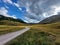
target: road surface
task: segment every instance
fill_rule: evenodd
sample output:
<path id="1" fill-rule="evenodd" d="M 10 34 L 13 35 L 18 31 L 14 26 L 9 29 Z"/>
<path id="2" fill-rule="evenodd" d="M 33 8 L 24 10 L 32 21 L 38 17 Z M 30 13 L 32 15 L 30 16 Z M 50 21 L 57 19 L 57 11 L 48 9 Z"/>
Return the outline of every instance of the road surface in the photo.
<path id="1" fill-rule="evenodd" d="M 0 36 L 0 45 L 3 45 L 9 41 L 13 39 L 22 34 L 30 29 L 31 28 L 26 27 L 26 28 L 19 31 L 14 32 L 6 34 Z"/>

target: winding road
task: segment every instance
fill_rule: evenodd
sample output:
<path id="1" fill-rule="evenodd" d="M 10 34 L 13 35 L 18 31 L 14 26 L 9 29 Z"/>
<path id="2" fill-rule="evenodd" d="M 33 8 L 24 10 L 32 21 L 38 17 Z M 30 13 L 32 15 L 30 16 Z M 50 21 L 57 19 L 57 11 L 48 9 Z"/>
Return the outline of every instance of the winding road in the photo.
<path id="1" fill-rule="evenodd" d="M 6 34 L 0 36 L 0 45 L 3 45 L 9 41 L 13 39 L 22 34 L 30 29 L 29 27 L 24 27 L 26 28 L 19 31 L 14 32 Z"/>

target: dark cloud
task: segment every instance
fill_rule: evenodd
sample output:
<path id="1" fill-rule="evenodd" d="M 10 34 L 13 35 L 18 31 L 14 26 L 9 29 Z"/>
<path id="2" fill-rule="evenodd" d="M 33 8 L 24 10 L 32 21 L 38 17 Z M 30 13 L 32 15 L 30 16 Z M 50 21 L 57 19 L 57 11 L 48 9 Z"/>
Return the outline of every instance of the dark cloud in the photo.
<path id="1" fill-rule="evenodd" d="M 34 22 L 35 23 L 40 21 L 44 19 L 53 15 L 55 15 L 60 14 L 60 0 L 0 0 L 0 2 L 3 1 L 5 3 L 10 4 L 16 7 L 20 10 L 24 12 L 26 11 L 26 14 L 25 12 L 24 17 L 26 17 L 27 20 L 29 20 L 29 22 Z M 7 6 L 4 7 L 9 8 Z M 0 3 L 0 5 L 1 5 L 1 4 Z M 25 10 L 25 8 L 26 8 L 26 9 Z M 26 20 L 26 22 L 27 22 L 27 21 Z"/>
<path id="2" fill-rule="evenodd" d="M 24 15 L 27 17 L 31 19 L 33 19 L 41 21 L 43 19 L 53 15 L 57 13 L 58 11 L 58 10 L 55 10 L 58 8 L 53 8 L 54 6 L 57 7 L 59 6 L 60 6 L 60 2 L 60 0 L 19 0 L 18 3 L 20 6 L 21 7 L 26 7 L 26 12 L 28 12 Z M 59 8 L 60 11 L 60 7 Z M 56 13 L 56 11 L 57 11 L 57 12 Z"/>

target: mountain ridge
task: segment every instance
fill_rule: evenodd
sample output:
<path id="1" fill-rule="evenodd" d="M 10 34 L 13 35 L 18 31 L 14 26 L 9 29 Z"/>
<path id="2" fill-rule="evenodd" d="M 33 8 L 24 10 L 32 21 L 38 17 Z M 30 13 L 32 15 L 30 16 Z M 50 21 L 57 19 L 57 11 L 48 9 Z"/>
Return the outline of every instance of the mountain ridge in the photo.
<path id="1" fill-rule="evenodd" d="M 21 19 L 15 19 L 11 17 L 7 17 L 2 15 L 0 15 L 0 25 L 19 25 L 23 23 L 26 23 Z"/>
<path id="2" fill-rule="evenodd" d="M 51 23 L 60 22 L 60 15 L 55 15 L 50 17 L 49 17 L 45 19 L 40 22 L 42 24 L 46 24 Z"/>

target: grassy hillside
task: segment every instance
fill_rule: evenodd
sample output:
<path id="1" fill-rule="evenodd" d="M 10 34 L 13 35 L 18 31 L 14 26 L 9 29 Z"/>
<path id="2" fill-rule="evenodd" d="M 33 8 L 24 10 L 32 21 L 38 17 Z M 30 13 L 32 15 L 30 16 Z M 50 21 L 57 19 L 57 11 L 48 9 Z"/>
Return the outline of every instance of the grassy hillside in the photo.
<path id="1" fill-rule="evenodd" d="M 7 20 L 15 22 L 26 23 L 21 19 L 15 19 L 11 17 L 7 17 L 2 15 L 0 15 L 0 20 Z"/>
<path id="2" fill-rule="evenodd" d="M 60 15 L 53 15 L 53 16 L 46 18 L 39 23 L 45 24 L 50 23 L 60 22 Z"/>
<path id="3" fill-rule="evenodd" d="M 12 32 L 23 29 L 23 27 L 24 29 L 27 24 L 22 20 L 20 19 L 16 19 L 9 17 L 5 17 L 7 16 L 0 15 L 0 35 L 5 34 L 11 32 Z"/>
<path id="4" fill-rule="evenodd" d="M 15 26 L 20 25 L 24 25 L 25 22 L 23 20 L 19 19 L 15 19 L 10 17 L 6 17 L 2 15 L 0 15 L 0 25 L 10 25 Z"/>
<path id="5" fill-rule="evenodd" d="M 26 24 L 18 22 L 17 22 L 6 20 L 1 20 L 0 23 L 0 25 L 5 25 L 16 26 L 21 26 Z"/>
<path id="6" fill-rule="evenodd" d="M 26 28 L 23 26 L 10 26 L 4 25 L 0 25 L 0 35 L 12 32 L 20 30 Z"/>
<path id="7" fill-rule="evenodd" d="M 40 24 L 32 25 L 31 29 L 25 33 L 18 37 L 13 40 L 12 40 L 5 45 L 60 45 L 60 22 L 56 22 L 58 23 L 48 24 L 43 25 L 45 24 Z"/>

